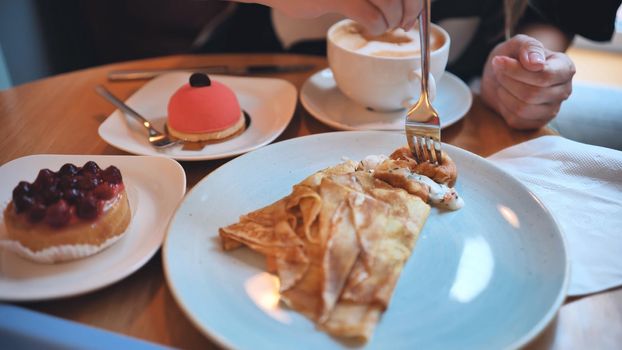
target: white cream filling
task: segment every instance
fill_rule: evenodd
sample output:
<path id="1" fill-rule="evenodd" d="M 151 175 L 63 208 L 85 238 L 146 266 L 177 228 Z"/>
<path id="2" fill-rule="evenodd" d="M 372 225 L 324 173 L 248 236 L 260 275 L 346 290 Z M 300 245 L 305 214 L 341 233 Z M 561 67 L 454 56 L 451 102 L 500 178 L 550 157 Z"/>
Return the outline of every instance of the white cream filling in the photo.
<path id="1" fill-rule="evenodd" d="M 412 180 L 427 186 L 429 191 L 429 201 L 434 205 L 441 208 L 452 210 L 456 210 L 461 208 L 464 206 L 464 202 L 461 196 L 459 196 L 456 190 L 444 184 L 440 184 L 434 181 L 430 178 L 426 176 L 415 173 L 410 173 L 407 177 Z"/>
<path id="2" fill-rule="evenodd" d="M 390 159 L 385 155 L 368 155 L 362 160 L 357 168 L 357 169 L 369 172 L 373 172 L 382 162 L 388 159 Z"/>

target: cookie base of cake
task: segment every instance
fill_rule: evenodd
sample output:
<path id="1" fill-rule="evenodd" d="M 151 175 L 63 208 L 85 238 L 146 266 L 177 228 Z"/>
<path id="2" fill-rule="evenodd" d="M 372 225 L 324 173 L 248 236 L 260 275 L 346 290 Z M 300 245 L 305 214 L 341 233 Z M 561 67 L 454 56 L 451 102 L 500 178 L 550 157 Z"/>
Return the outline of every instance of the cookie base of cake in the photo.
<path id="1" fill-rule="evenodd" d="M 230 127 L 223 130 L 213 132 L 199 133 L 190 133 L 181 131 L 174 129 L 171 125 L 167 125 L 168 130 L 171 136 L 184 141 L 197 142 L 203 141 L 218 140 L 226 138 L 234 134 L 239 131 L 244 127 L 245 123 L 245 119 L 242 112 L 241 116 L 236 123 Z"/>

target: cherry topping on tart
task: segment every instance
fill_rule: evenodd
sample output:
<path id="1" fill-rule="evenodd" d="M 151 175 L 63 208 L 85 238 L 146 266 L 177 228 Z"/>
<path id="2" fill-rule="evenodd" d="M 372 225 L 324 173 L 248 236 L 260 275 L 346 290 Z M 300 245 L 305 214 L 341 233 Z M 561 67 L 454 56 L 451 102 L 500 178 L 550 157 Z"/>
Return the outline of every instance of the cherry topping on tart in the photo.
<path id="1" fill-rule="evenodd" d="M 45 222 L 52 227 L 58 228 L 63 226 L 67 224 L 71 218 L 70 206 L 63 200 L 59 200 L 47 208 L 45 216 Z"/>
<path id="2" fill-rule="evenodd" d="M 90 193 L 78 199 L 76 206 L 77 211 L 76 212 L 78 217 L 83 219 L 87 219 L 87 220 L 96 218 L 98 214 L 98 200 L 94 195 Z"/>
<path id="3" fill-rule="evenodd" d="M 75 165 L 70 163 L 66 163 L 59 169 L 58 174 L 62 177 L 66 175 L 70 175 L 69 176 L 77 174 L 80 169 L 76 166 Z"/>
<path id="4" fill-rule="evenodd" d="M 33 223 L 35 223 L 39 222 L 43 220 L 46 214 L 46 206 L 42 203 L 35 203 L 29 210 L 27 216 L 28 214 L 28 220 Z"/>
<path id="5" fill-rule="evenodd" d="M 84 164 L 84 166 L 77 172 L 82 173 L 99 174 L 101 170 L 99 166 L 93 161 L 88 161 L 88 162 Z"/>
<path id="6" fill-rule="evenodd" d="M 120 172 L 119 169 L 113 166 L 109 166 L 109 167 L 105 169 L 102 173 L 103 180 L 112 184 L 117 184 L 122 182 L 122 177 Z"/>
<path id="7" fill-rule="evenodd" d="M 20 181 L 13 190 L 12 195 L 15 210 L 18 215 L 24 215 L 29 222 L 33 224 L 43 222 L 53 228 L 61 228 L 76 220 L 93 220 L 102 214 L 105 202 L 113 200 L 124 188 L 121 171 L 113 165 L 102 170 L 95 161 L 89 161 L 80 167 L 70 163 L 65 164 L 56 172 L 49 169 L 40 170 L 34 182 Z"/>

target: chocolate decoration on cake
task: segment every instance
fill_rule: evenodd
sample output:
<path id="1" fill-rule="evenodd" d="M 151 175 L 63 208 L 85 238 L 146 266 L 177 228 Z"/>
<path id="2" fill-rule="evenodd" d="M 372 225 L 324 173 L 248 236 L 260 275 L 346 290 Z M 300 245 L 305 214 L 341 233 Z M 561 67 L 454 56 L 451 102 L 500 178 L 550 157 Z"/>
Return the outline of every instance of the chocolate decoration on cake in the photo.
<path id="1" fill-rule="evenodd" d="M 209 86 L 211 85 L 211 81 L 207 74 L 203 73 L 194 73 L 190 76 L 189 81 L 189 83 L 191 87 L 204 87 Z"/>

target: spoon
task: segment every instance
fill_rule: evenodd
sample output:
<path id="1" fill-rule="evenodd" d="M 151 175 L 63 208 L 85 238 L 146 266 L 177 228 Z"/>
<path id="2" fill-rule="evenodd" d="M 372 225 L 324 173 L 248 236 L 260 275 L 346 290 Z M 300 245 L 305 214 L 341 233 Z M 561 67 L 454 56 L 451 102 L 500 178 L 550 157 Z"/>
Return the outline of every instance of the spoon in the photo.
<path id="1" fill-rule="evenodd" d="M 98 94 L 105 98 L 105 99 L 127 115 L 136 119 L 148 130 L 148 141 L 155 149 L 159 150 L 167 148 L 181 143 L 181 140 L 173 139 L 168 136 L 168 135 L 157 130 L 151 125 L 151 122 L 146 119 L 115 96 L 102 85 L 98 85 L 95 89 Z"/>

